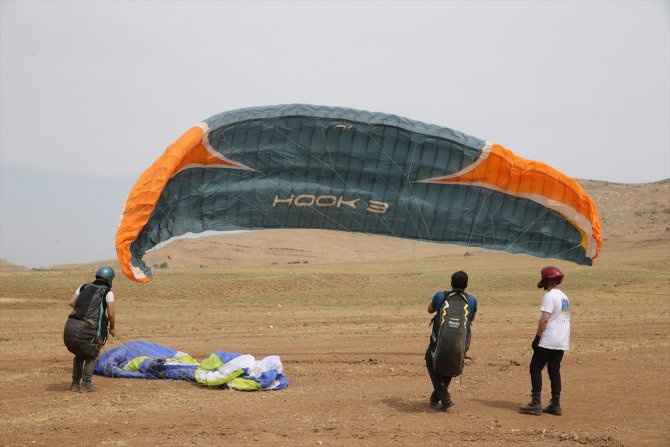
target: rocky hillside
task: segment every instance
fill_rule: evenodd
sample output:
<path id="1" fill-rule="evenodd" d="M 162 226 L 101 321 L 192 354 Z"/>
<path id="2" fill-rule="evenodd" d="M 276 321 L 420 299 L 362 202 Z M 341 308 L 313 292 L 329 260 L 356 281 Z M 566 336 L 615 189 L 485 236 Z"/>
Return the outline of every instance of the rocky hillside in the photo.
<path id="1" fill-rule="evenodd" d="M 586 180 L 578 180 L 597 205 L 603 231 L 603 241 L 609 243 L 653 243 L 659 241 L 670 241 L 670 178 L 662 181 L 642 184 L 621 184 L 602 181 Z"/>

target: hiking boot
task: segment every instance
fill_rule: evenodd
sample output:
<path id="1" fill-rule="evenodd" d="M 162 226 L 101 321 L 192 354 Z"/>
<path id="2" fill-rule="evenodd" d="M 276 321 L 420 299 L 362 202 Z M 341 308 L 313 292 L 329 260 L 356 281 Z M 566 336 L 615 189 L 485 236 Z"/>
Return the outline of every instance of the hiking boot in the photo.
<path id="1" fill-rule="evenodd" d="M 434 391 L 431 395 L 429 401 L 429 405 L 434 408 L 438 408 L 436 407 L 440 404 L 440 400 L 436 392 Z"/>
<path id="2" fill-rule="evenodd" d="M 562 410 L 560 406 L 560 395 L 553 395 L 552 393 L 552 398 L 550 404 L 546 407 L 543 408 L 542 412 L 548 414 L 550 414 L 558 416 L 562 416 Z"/>
<path id="3" fill-rule="evenodd" d="M 455 403 L 450 397 L 445 398 L 447 399 L 443 399 L 439 401 L 439 403 L 434 407 L 439 411 L 445 411 L 449 408 L 453 406 Z"/>
<path id="4" fill-rule="evenodd" d="M 80 392 L 84 393 L 89 392 L 95 391 L 96 389 L 91 382 L 83 382 L 80 387 Z"/>
<path id="5" fill-rule="evenodd" d="M 80 383 L 77 381 L 73 381 L 70 387 L 70 390 L 73 392 L 79 392 L 80 390 Z"/>
<path id="6" fill-rule="evenodd" d="M 91 359 L 86 359 L 83 363 L 82 384 L 80 388 L 80 392 L 91 392 L 97 389 L 92 385 L 91 381 L 95 366 L 95 358 L 89 358 Z"/>
<path id="7" fill-rule="evenodd" d="M 540 415 L 543 413 L 543 409 L 541 403 L 540 393 L 532 393 L 531 398 L 533 399 L 526 405 L 519 407 L 519 412 L 525 414 L 529 414 Z"/>

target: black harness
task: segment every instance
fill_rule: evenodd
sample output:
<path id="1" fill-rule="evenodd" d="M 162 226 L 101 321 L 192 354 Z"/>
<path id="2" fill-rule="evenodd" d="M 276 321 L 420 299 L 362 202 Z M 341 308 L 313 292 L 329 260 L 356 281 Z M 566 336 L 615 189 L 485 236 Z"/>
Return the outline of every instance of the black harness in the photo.
<path id="1" fill-rule="evenodd" d="M 107 306 L 106 300 L 106 296 L 110 289 L 107 285 L 101 284 L 96 281 L 82 285 L 79 290 L 79 294 L 75 302 L 73 310 L 69 316 L 69 318 L 85 321 L 96 331 L 96 335 L 92 341 L 96 342 L 100 341 L 104 342 L 107 338 L 107 332 L 108 322 L 106 310 Z"/>
<path id="2" fill-rule="evenodd" d="M 445 299 L 433 320 L 433 335 L 431 339 L 431 346 L 434 342 L 434 369 L 436 373 L 446 376 L 457 376 L 461 374 L 463 369 L 466 349 L 466 338 L 468 327 L 469 306 L 466 294 L 460 290 L 453 290 L 445 293 Z"/>

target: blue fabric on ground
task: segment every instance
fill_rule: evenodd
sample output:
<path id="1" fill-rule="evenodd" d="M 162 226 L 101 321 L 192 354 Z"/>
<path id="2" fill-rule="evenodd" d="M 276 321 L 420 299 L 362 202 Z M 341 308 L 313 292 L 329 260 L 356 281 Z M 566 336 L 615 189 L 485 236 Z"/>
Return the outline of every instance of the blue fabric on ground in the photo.
<path id="1" fill-rule="evenodd" d="M 97 358 L 94 373 L 100 375 L 111 377 L 182 380 L 195 381 L 195 371 L 201 365 L 197 363 L 181 363 L 175 356 L 184 354 L 171 348 L 141 340 L 133 340 L 106 352 Z M 265 359 L 272 359 L 272 365 L 280 370 L 261 368 L 265 369 L 259 374 L 259 367 L 253 368 L 257 375 L 251 376 L 248 368 L 244 368 L 245 374 L 241 378 L 257 381 L 262 390 L 280 390 L 288 387 L 288 380 L 283 374 L 283 368 L 278 356 L 270 356 Z M 209 355 L 215 354 L 225 364 L 244 354 L 218 350 Z M 133 365 L 139 371 L 130 371 L 128 365 L 132 360 L 145 357 L 144 359 Z M 261 361 L 255 363 L 267 365 Z M 225 384 L 220 388 L 229 388 Z M 251 362 L 253 356 L 248 356 Z M 254 364 L 253 360 L 250 364 Z"/>
<path id="2" fill-rule="evenodd" d="M 126 371 L 122 369 L 128 362 L 135 358 L 145 356 L 156 358 L 169 358 L 174 356 L 178 352 L 170 348 L 145 341 L 139 340 L 133 340 L 110 350 L 97 357 L 94 373 L 95 374 L 113 377 L 152 378 L 155 376 L 149 372 L 151 368 L 147 366 L 147 372 L 138 372 Z"/>
<path id="3" fill-rule="evenodd" d="M 213 354 L 215 354 L 225 363 L 226 363 L 237 357 L 241 356 L 243 354 L 237 353 L 232 353 L 225 351 L 217 350 L 219 351 L 214 351 Z"/>

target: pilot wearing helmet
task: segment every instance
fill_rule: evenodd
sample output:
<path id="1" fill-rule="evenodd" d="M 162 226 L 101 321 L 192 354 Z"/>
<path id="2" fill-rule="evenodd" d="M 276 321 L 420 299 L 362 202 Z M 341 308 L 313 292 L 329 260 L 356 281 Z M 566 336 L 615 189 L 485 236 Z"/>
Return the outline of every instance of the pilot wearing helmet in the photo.
<path id="1" fill-rule="evenodd" d="M 564 279 L 563 273 L 557 267 L 549 266 L 541 269 L 541 278 L 537 285 L 538 288 L 542 288 L 546 291 L 542 300 L 540 317 L 535 338 L 532 344 L 533 354 L 530 365 L 531 386 L 531 402 L 519 408 L 520 413 L 540 415 L 544 413 L 562 416 L 562 410 L 560 406 L 561 382 L 560 365 L 565 351 L 569 350 L 570 334 L 570 303 L 568 297 L 558 287 Z M 541 407 L 542 371 L 546 365 L 551 385 L 551 403 L 546 407 Z"/>
<path id="2" fill-rule="evenodd" d="M 68 350 L 74 355 L 71 390 L 77 392 L 86 392 L 93 391 L 91 380 L 95 364 L 95 360 L 106 341 L 108 333 L 116 336 L 115 323 L 114 294 L 111 289 L 115 274 L 113 268 L 105 266 L 95 272 L 95 281 L 81 285 L 71 297 L 69 304 L 73 309 L 69 316 L 64 329 L 64 342 Z"/>

